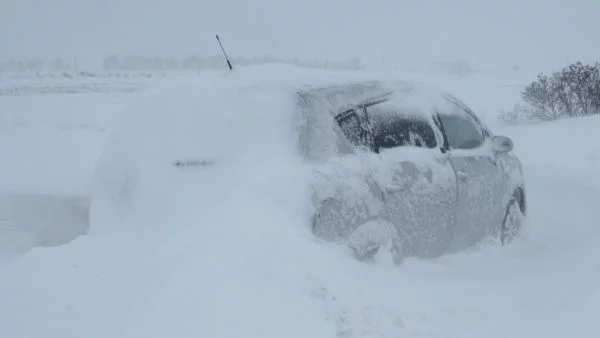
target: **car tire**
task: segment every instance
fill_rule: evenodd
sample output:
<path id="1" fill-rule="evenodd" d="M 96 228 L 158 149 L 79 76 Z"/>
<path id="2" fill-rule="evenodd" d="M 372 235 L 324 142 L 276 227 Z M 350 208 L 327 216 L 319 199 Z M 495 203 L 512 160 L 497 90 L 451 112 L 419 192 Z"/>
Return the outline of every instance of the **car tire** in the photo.
<path id="1" fill-rule="evenodd" d="M 345 221 L 343 203 L 339 200 L 332 198 L 328 198 L 322 202 L 317 213 L 313 216 L 312 223 L 312 231 L 316 236 L 325 240 L 332 241 L 344 236 L 347 232 L 347 225 Z"/>
<path id="2" fill-rule="evenodd" d="M 372 219 L 361 225 L 351 233 L 347 240 L 348 247 L 351 249 L 355 258 L 361 261 L 373 259 L 379 252 L 384 252 L 381 250 L 386 250 L 390 252 L 396 261 L 401 253 L 400 248 L 400 244 L 397 231 L 393 224 L 382 219 Z"/>
<path id="3" fill-rule="evenodd" d="M 518 234 L 522 228 L 525 218 L 523 211 L 519 202 L 519 198 L 520 196 L 518 192 L 515 193 L 508 203 L 503 219 L 500 231 L 500 241 L 503 246 L 511 243 Z"/>

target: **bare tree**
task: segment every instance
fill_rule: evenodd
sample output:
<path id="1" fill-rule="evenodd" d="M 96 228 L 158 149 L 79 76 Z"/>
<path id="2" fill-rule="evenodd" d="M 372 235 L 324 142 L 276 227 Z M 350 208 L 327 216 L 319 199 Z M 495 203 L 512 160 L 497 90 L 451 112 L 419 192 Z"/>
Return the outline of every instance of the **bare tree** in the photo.
<path id="1" fill-rule="evenodd" d="M 521 112 L 528 114 L 529 119 L 545 121 L 568 117 L 575 117 L 591 115 L 600 113 L 600 65 L 597 63 L 593 65 L 586 65 L 578 62 L 548 76 L 544 74 L 538 75 L 537 80 L 528 85 L 522 92 L 522 99 L 529 107 Z"/>
<path id="2" fill-rule="evenodd" d="M 533 82 L 526 87 L 522 93 L 522 99 L 532 108 L 527 111 L 529 118 L 541 120 L 551 120 L 559 118 L 560 114 L 559 105 L 559 100 L 552 82 L 548 76 L 544 74 L 539 74 L 536 82 Z"/>

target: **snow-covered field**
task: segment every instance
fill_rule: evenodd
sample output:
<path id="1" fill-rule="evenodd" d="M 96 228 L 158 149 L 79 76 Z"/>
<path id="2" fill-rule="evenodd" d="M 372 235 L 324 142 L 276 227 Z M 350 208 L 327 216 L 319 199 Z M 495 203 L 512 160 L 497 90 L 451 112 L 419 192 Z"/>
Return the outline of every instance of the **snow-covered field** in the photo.
<path id="1" fill-rule="evenodd" d="M 600 200 L 600 118 L 588 118 L 494 130 L 512 137 L 525 169 L 528 186 L 529 221 L 522 237 L 506 249 L 490 245 L 432 260 L 407 259 L 400 267 L 382 259 L 370 264 L 357 262 L 337 247 L 315 241 L 305 223 L 305 185 L 294 158 L 285 157 L 291 141 L 285 130 L 263 132 L 282 139 L 280 144 L 265 143 L 260 128 L 248 133 L 243 168 L 229 166 L 200 175 L 193 171 L 167 172 L 158 164 L 157 170 L 145 172 L 143 195 L 121 215 L 92 215 L 95 221 L 87 228 L 87 196 L 96 192 L 93 177 L 95 163 L 128 100 L 145 95 L 140 92 L 0 96 L 0 293 L 0 337 L 15 338 L 80 337 L 303 337 L 478 337 L 600 337 L 600 261 L 600 229 L 596 214 Z M 482 74 L 466 79 L 422 78 L 457 94 L 493 124 L 498 109 L 512 106 L 523 81 L 512 74 Z M 178 142 L 202 140 L 187 121 L 169 121 L 169 114 L 144 120 L 144 111 L 168 110 L 199 102 L 188 98 L 195 93 L 182 90 L 179 101 L 157 107 L 154 102 L 136 103 L 139 128 L 126 123 L 130 131 L 143 133 L 150 123 L 187 131 L 175 137 L 157 136 L 138 148 L 148 158 L 160 158 Z M 232 120 L 232 131 L 252 121 Z M 244 113 L 230 110 L 223 120 Z M 270 163 L 267 155 L 279 155 L 277 163 Z"/>

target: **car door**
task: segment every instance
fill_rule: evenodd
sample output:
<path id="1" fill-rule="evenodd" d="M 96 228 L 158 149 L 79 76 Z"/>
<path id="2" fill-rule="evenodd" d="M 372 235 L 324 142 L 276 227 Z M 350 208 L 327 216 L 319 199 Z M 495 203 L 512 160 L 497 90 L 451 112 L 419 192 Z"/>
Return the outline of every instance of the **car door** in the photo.
<path id="1" fill-rule="evenodd" d="M 454 237 L 453 246 L 458 250 L 466 247 L 481 239 L 489 233 L 496 225 L 492 224 L 496 219 L 496 206 L 498 202 L 500 171 L 496 155 L 492 150 L 488 132 L 471 113 L 461 106 L 451 102 L 450 106 L 444 111 L 439 111 L 439 117 L 449 144 L 449 156 L 457 177 L 457 188 L 458 203 L 456 225 L 454 229 Z"/>
<path id="2" fill-rule="evenodd" d="M 401 109 L 396 110 L 388 104 L 383 109 L 375 105 L 366 108 L 371 123 L 372 141 L 372 148 L 391 172 L 384 184 L 383 218 L 394 225 L 398 232 L 402 254 L 434 257 L 445 253 L 452 240 L 451 232 L 455 219 L 457 207 L 457 191 L 455 174 L 449 156 L 441 151 L 440 144 L 435 128 L 426 118 L 417 118 L 404 115 Z"/>

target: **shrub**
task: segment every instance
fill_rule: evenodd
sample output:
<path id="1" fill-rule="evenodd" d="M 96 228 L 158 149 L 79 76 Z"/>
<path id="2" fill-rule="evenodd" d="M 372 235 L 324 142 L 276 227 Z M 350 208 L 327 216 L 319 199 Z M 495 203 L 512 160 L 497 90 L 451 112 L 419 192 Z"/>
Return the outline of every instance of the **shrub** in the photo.
<path id="1" fill-rule="evenodd" d="M 550 75 L 540 74 L 535 81 L 528 85 L 521 93 L 523 101 L 529 106 L 526 111 L 530 119 L 545 121 L 558 119 L 591 115 L 600 113 L 600 64 L 586 65 L 578 62 Z"/>

